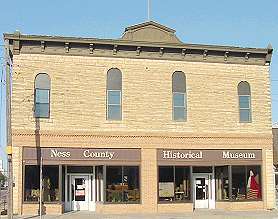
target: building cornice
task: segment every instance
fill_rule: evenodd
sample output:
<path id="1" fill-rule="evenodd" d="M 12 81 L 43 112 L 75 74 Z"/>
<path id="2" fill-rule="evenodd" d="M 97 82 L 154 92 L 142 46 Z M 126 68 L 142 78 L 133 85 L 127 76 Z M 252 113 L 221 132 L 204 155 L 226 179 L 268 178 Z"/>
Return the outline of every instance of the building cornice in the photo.
<path id="1" fill-rule="evenodd" d="M 134 41 L 123 39 L 109 39 L 87 38 L 74 37 L 54 36 L 32 35 L 26 35 L 16 32 L 12 34 L 6 32 L 3 38 L 9 40 L 11 46 L 11 50 L 14 55 L 22 53 L 33 54 L 70 55 L 105 57 L 136 58 L 171 60 L 190 61 L 195 61 L 219 63 L 236 63 L 245 64 L 266 65 L 270 65 L 273 50 L 272 47 L 264 48 L 250 48 L 229 46 L 209 45 L 196 44 L 176 43 L 155 42 L 139 41 Z"/>

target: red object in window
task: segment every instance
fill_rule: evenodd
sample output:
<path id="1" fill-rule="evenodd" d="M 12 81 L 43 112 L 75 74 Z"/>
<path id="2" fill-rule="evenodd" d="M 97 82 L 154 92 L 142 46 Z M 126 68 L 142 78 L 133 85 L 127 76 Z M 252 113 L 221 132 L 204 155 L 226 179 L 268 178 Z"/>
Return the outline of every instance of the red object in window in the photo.
<path id="1" fill-rule="evenodd" d="M 251 176 L 250 190 L 257 191 L 257 197 L 255 198 L 261 198 L 261 190 L 260 186 L 257 182 L 255 178 L 255 176 Z"/>

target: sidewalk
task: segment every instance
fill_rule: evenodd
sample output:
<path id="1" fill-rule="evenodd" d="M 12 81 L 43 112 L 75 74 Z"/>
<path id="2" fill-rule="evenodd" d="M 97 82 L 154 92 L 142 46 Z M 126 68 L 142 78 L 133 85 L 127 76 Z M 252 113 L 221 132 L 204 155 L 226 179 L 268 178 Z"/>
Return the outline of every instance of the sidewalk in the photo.
<path id="1" fill-rule="evenodd" d="M 264 219 L 278 219 L 278 210 L 268 211 L 238 211 L 234 212 L 218 210 L 199 210 L 192 213 L 176 214 L 140 214 L 118 215 L 108 215 L 96 214 L 92 212 L 72 212 L 66 213 L 62 215 L 44 215 L 42 219 L 188 219 L 192 218 L 197 219 L 238 219 L 247 219 L 251 218 Z M 39 216 L 14 216 L 15 219 L 39 219 Z M 8 216 L 0 216 L 0 218 L 6 219 Z"/>

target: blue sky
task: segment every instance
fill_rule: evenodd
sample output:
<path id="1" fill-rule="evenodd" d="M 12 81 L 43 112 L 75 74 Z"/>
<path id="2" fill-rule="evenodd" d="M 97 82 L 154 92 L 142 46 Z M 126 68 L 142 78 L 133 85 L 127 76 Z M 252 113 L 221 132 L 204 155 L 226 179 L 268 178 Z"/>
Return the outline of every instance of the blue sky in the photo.
<path id="1" fill-rule="evenodd" d="M 247 47 L 259 47 L 266 48 L 270 42 L 275 50 L 273 56 L 271 67 L 272 101 L 272 109 L 273 122 L 278 122 L 278 55 L 277 51 L 278 47 L 278 0 L 231 0 L 233 1 L 213 0 L 208 1 L 202 0 L 151 0 L 151 19 L 176 30 L 177 35 L 183 42 L 190 43 L 229 45 Z M 119 38 L 123 32 L 125 27 L 146 21 L 147 17 L 147 0 L 120 0 L 116 1 L 108 0 L 95 1 L 89 0 L 68 0 L 50 1 L 30 0 L 26 1 L 18 0 L 11 0 L 7 1 L 1 1 L 0 6 L 1 10 L 0 15 L 0 33 L 18 30 L 25 34 L 38 34 L 106 38 Z M 4 119 L 5 84 L 1 81 L 1 99 L 0 110 L 1 114 L 0 139 L 1 146 L 0 153 L 0 157 L 4 157 L 3 147 L 5 146 Z M 2 47 L 0 46 L 0 57 L 3 57 Z M 0 59 L 1 66 L 0 73 L 2 78 L 2 59 Z M 3 41 L 1 36 L 0 45 L 3 45 Z"/>

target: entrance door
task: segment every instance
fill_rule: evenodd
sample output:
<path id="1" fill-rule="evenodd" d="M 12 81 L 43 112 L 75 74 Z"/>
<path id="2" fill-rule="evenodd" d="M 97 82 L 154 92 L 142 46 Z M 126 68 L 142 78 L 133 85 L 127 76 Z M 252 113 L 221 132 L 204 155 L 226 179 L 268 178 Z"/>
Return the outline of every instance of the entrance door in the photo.
<path id="1" fill-rule="evenodd" d="M 71 178 L 71 192 L 72 206 L 72 210 L 76 211 L 83 210 L 89 210 L 89 176 L 87 175 L 72 175 Z"/>
<path id="2" fill-rule="evenodd" d="M 207 174 L 194 174 L 194 204 L 195 208 L 209 208 L 209 175 Z"/>

